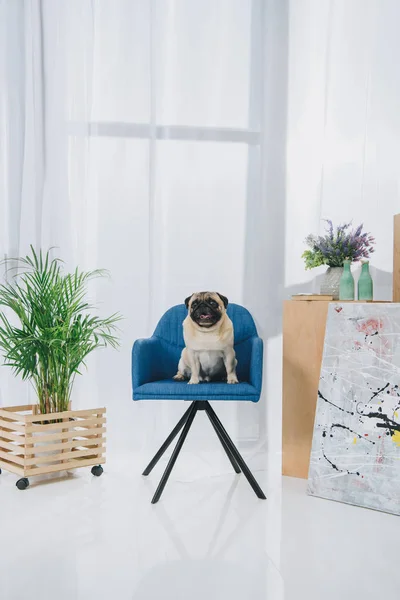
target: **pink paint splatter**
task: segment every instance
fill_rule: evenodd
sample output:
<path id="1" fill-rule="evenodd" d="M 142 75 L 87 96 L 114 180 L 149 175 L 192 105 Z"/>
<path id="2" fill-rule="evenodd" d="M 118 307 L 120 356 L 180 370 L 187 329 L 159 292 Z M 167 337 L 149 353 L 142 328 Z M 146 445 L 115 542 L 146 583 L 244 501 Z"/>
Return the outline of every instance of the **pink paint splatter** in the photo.
<path id="1" fill-rule="evenodd" d="M 357 330 L 367 335 L 372 335 L 382 331 L 384 327 L 383 319 L 377 318 L 369 318 L 371 319 L 364 320 L 357 323 Z"/>

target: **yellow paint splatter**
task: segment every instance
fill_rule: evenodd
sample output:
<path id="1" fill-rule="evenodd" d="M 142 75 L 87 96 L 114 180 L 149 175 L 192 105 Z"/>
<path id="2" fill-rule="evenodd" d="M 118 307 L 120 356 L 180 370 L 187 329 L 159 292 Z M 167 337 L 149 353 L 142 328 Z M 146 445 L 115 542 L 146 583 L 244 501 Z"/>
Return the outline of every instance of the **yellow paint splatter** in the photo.
<path id="1" fill-rule="evenodd" d="M 394 415 L 397 419 L 399 415 L 397 411 L 395 411 L 394 414 Z"/>
<path id="2" fill-rule="evenodd" d="M 357 437 L 354 437 L 353 442 L 353 444 L 356 444 L 357 442 Z"/>
<path id="3" fill-rule="evenodd" d="M 400 431 L 396 431 L 392 437 L 392 439 L 397 446 L 400 447 Z"/>

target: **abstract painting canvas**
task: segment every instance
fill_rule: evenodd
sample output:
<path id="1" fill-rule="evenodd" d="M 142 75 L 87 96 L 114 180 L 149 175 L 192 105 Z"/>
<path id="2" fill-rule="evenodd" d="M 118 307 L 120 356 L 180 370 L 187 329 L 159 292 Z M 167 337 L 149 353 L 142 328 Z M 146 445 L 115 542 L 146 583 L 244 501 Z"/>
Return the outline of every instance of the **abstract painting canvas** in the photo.
<path id="1" fill-rule="evenodd" d="M 400 515 L 400 304 L 370 304 L 332 303 L 329 308 L 314 430 L 308 485 L 308 492 L 312 495 Z"/>

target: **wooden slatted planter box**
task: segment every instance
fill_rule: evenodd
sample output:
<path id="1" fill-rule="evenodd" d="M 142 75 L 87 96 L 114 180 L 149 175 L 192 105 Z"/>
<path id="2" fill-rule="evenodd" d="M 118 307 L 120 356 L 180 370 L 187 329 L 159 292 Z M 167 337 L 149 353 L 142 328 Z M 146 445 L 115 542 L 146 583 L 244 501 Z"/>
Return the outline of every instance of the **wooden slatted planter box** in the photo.
<path id="1" fill-rule="evenodd" d="M 17 483 L 18 489 L 25 489 L 29 484 L 27 477 L 93 466 L 92 473 L 98 476 L 102 473 L 101 464 L 105 463 L 106 408 L 70 411 L 45 415 L 37 413 L 37 405 L 0 408 L 0 467 L 22 477 Z"/>

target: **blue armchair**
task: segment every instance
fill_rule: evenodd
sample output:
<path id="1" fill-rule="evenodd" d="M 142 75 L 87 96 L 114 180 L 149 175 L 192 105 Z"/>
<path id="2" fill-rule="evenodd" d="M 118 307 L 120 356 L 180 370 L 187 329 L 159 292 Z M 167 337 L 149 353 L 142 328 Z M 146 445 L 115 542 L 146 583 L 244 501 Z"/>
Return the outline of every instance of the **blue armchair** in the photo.
<path id="1" fill-rule="evenodd" d="M 204 410 L 208 417 L 236 473 L 243 472 L 259 498 L 266 499 L 263 492 L 232 441 L 209 402 L 210 401 L 245 401 L 258 402 L 261 393 L 262 379 L 263 347 L 262 340 L 258 336 L 253 318 L 246 309 L 238 305 L 230 304 L 226 310 L 233 323 L 235 338 L 235 351 L 238 362 L 237 369 L 239 384 L 228 384 L 223 382 L 205 383 L 190 386 L 185 382 L 178 382 L 173 380 L 184 344 L 182 324 L 187 315 L 186 305 L 178 305 L 168 310 L 160 320 L 151 338 L 138 340 L 134 343 L 132 351 L 132 379 L 134 400 L 181 400 L 192 401 L 188 409 L 144 471 L 142 475 L 148 475 L 181 430 L 181 434 L 151 503 L 156 503 L 160 497 L 198 410 Z"/>

